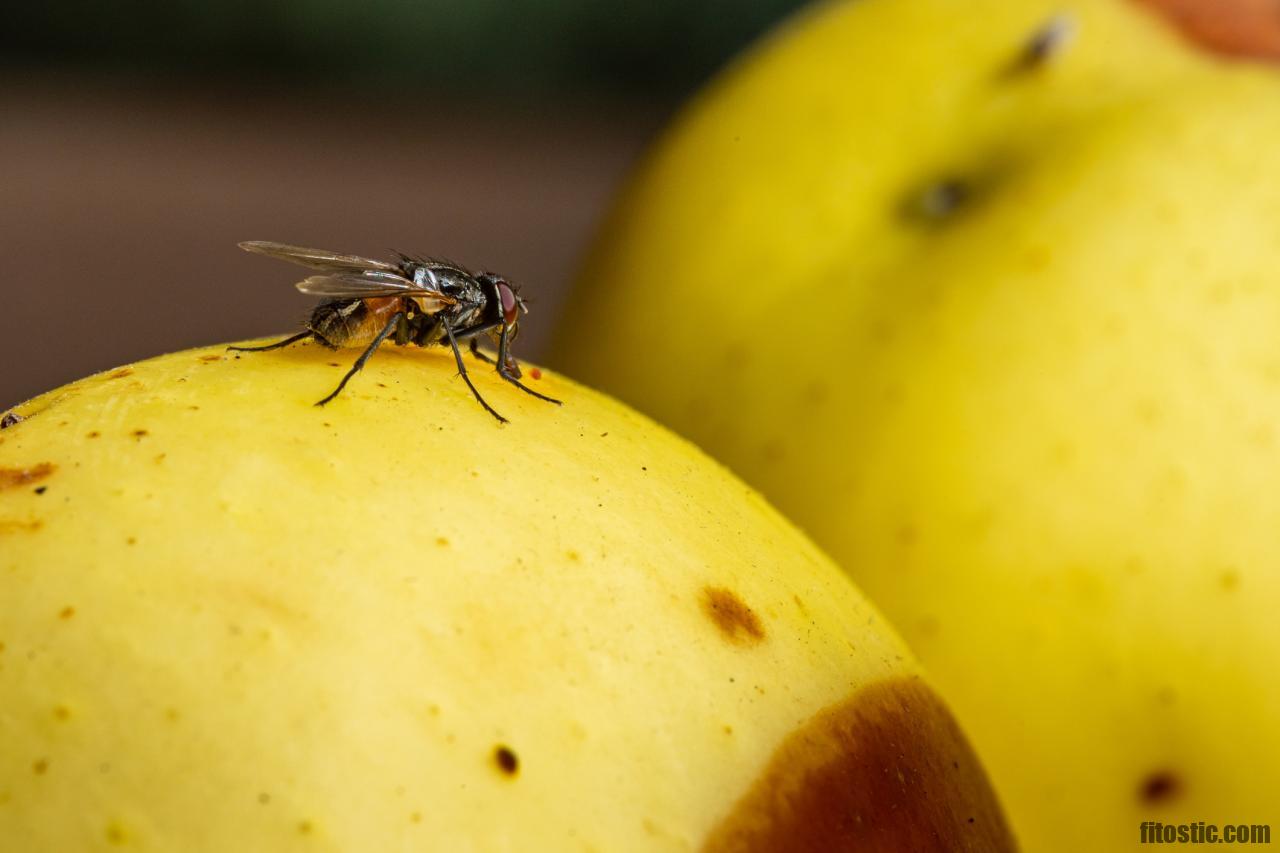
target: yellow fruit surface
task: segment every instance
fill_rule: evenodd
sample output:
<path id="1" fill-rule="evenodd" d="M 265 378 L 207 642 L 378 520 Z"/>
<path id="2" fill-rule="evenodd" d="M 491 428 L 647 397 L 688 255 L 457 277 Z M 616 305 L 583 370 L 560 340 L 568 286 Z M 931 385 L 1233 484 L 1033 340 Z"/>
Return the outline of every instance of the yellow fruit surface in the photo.
<path id="1" fill-rule="evenodd" d="M 861 0 L 818 5 L 765 42 L 700 95 L 643 165 L 590 256 L 552 361 L 674 427 L 748 479 L 831 553 L 907 636 L 971 735 L 1029 851 L 1136 850 L 1141 821 L 1280 823 L 1280 307 L 1280 113 L 1280 75 L 1270 68 L 1206 56 L 1145 9 L 1121 0 Z M 1028 60 L 1027 47 L 1052 20 L 1065 36 L 1041 63 Z"/>
<path id="2" fill-rule="evenodd" d="M 759 849 L 767 838 L 809 839 L 811 849 L 1013 849 L 987 784 L 957 729 L 895 636 L 836 567 L 751 490 L 688 444 L 617 403 L 550 372 L 527 382 L 566 401 L 558 408 L 524 395 L 484 369 L 472 370 L 477 386 L 512 422 L 501 427 L 469 397 L 447 352 L 386 349 L 325 409 L 311 404 L 335 385 L 354 354 L 308 346 L 236 357 L 219 347 L 176 353 L 84 379 L 16 408 L 26 419 L 0 432 L 0 849 L 8 851 L 458 851 Z"/>

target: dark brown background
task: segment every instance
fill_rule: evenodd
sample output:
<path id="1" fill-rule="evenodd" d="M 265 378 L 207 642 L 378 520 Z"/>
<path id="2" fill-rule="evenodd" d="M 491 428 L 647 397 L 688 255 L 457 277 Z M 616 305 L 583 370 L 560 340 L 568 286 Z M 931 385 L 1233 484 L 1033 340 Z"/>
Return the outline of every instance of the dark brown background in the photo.
<path id="1" fill-rule="evenodd" d="M 128 3 L 58 0 L 8 4 L 0 42 L 0 410 L 80 375 L 177 348 L 284 332 L 295 328 L 310 306 L 291 286 L 301 270 L 236 250 L 242 239 L 274 240 L 379 256 L 391 249 L 445 256 L 519 280 L 533 304 L 516 354 L 536 357 L 542 349 L 580 252 L 618 183 L 661 122 L 723 63 L 804 0 L 620 0 L 525 0 L 519 3 L 477 3 L 453 0 L 136 0 Z"/>
<path id="2" fill-rule="evenodd" d="M 617 102 L 524 103 L 514 98 L 463 99 L 375 96 L 357 91 L 238 86 L 220 89 L 112 80 L 9 74 L 0 85 L 0 263 L 4 307 L 0 353 L 0 410 L 78 376 L 174 349 L 293 330 L 312 304 L 291 287 L 301 269 L 240 252 L 234 244 L 245 239 L 275 240 L 379 256 L 391 249 L 448 256 L 462 263 L 496 270 L 523 283 L 533 309 L 522 331 L 519 354 L 534 357 L 542 349 L 580 252 L 619 181 L 664 117 L 667 107 Z"/>

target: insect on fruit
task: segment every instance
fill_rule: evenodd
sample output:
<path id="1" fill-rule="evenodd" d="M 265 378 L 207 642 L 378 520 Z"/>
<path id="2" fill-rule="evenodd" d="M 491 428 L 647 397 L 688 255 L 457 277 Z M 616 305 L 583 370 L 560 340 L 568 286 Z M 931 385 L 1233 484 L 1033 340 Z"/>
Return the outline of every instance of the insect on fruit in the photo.
<path id="1" fill-rule="evenodd" d="M 304 331 L 272 344 L 258 347 L 229 347 L 237 351 L 263 351 L 277 349 L 311 338 L 332 349 L 365 346 L 364 350 L 333 392 L 315 404 L 322 406 L 335 398 L 389 336 L 398 345 L 450 345 L 460 374 L 481 406 L 500 422 L 507 422 L 481 395 L 467 374 L 458 342 L 469 340 L 472 354 L 481 361 L 494 364 L 500 377 L 533 396 L 558 405 L 560 401 L 534 391 L 520 382 L 521 370 L 508 348 L 517 335 L 519 315 L 528 312 L 514 285 L 494 273 L 470 271 L 447 261 L 401 255 L 393 262 L 263 241 L 246 241 L 238 245 L 247 251 L 280 259 L 320 271 L 296 284 L 301 293 L 324 298 L 312 313 Z M 479 350 L 477 337 L 487 333 L 497 347 L 497 359 L 491 359 Z"/>

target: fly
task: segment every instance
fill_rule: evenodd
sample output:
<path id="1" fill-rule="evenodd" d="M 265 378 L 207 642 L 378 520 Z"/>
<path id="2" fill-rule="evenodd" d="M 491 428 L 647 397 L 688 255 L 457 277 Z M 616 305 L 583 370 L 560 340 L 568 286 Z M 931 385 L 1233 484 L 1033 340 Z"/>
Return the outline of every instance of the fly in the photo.
<path id="1" fill-rule="evenodd" d="M 471 271 L 447 261 L 401 255 L 393 262 L 263 241 L 249 241 L 238 244 L 244 250 L 298 264 L 318 271 L 295 285 L 302 293 L 322 298 L 301 332 L 273 344 L 257 347 L 229 347 L 237 351 L 268 351 L 312 338 L 330 349 L 365 347 L 362 353 L 331 394 L 316 403 L 320 407 L 334 399 L 388 337 L 397 345 L 450 346 L 460 374 L 479 404 L 501 423 L 507 422 L 481 395 L 468 375 L 458 343 L 468 340 L 472 354 L 482 362 L 494 364 L 500 377 L 534 397 L 559 405 L 560 401 L 534 391 L 520 382 L 521 371 L 509 348 L 517 336 L 519 316 L 528 310 L 516 287 L 498 274 Z M 478 337 L 487 334 L 497 347 L 496 360 L 479 351 Z"/>

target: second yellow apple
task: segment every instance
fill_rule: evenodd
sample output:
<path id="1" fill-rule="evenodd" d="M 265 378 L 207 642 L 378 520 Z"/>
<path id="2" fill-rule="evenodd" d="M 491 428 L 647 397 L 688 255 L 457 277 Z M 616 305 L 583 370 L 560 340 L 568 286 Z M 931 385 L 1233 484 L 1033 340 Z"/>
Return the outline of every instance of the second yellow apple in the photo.
<path id="1" fill-rule="evenodd" d="M 828 548 L 898 625 L 934 673 L 988 765 L 1027 850 L 1131 850 L 1144 820 L 1280 824 L 1280 630 L 1280 485 L 1280 153 L 1280 76 L 1268 68 L 1209 57 L 1146 8 L 1123 0 L 865 2 L 820 5 L 766 42 L 700 95 L 639 172 L 590 256 L 555 361 L 679 429 L 749 479 Z"/>

